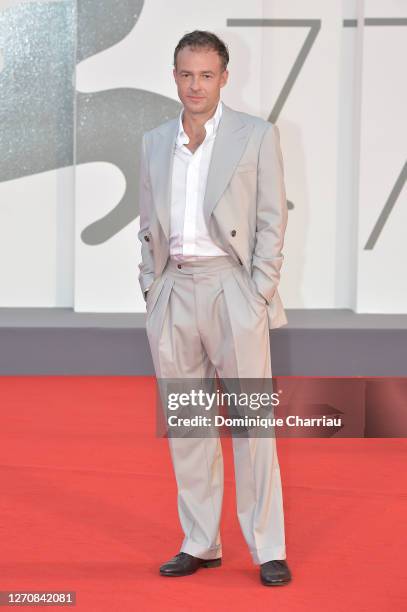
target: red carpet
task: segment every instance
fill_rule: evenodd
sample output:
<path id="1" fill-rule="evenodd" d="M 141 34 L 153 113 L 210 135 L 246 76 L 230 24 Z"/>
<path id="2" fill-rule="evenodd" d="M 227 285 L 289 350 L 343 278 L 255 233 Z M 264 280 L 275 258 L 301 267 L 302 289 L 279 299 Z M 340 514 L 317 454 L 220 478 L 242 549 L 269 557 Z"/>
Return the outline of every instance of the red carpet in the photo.
<path id="1" fill-rule="evenodd" d="M 158 576 L 158 565 L 178 552 L 181 538 L 176 509 L 176 489 L 166 440 L 155 438 L 154 378 L 132 377 L 4 377 L 0 379 L 1 416 L 0 459 L 1 478 L 0 519 L 1 554 L 0 565 L 0 590 L 72 590 L 77 592 L 77 611 L 187 610 L 240 610 L 381 612 L 407 610 L 406 552 L 407 510 L 406 481 L 406 439 L 280 439 L 278 445 L 284 492 L 288 559 L 294 579 L 287 587 L 263 588 L 240 531 L 235 513 L 234 480 L 230 439 L 222 439 L 225 461 L 225 492 L 222 533 L 224 560 L 222 568 L 201 570 L 190 577 L 169 579 Z"/>

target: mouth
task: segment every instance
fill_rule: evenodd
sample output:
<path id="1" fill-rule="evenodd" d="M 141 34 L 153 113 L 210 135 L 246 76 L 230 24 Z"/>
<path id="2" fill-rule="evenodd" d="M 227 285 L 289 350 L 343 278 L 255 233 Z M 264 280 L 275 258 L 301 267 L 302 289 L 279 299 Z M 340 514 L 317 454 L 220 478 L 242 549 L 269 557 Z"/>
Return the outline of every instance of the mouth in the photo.
<path id="1" fill-rule="evenodd" d="M 187 96 L 189 100 L 190 99 L 196 101 L 202 100 L 204 99 L 203 97 L 195 96 Z"/>

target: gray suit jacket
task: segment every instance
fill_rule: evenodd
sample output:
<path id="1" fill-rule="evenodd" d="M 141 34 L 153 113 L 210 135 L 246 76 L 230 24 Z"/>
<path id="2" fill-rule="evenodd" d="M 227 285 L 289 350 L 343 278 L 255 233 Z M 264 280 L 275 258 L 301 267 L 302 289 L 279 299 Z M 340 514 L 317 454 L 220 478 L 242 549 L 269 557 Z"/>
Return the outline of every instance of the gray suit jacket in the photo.
<path id="1" fill-rule="evenodd" d="M 282 251 L 288 216 L 279 130 L 276 125 L 246 113 L 235 111 L 223 103 L 223 109 L 212 152 L 204 201 L 204 214 L 209 233 L 216 244 L 231 255 L 252 277 L 258 291 L 266 300 L 270 328 L 277 328 L 287 324 L 287 318 L 277 289 L 284 256 Z M 143 137 L 140 169 L 139 190 L 140 229 L 138 237 L 142 245 L 139 281 L 143 293 L 162 274 L 169 256 L 170 204 L 173 152 L 178 129 L 178 116 L 145 133 Z"/>

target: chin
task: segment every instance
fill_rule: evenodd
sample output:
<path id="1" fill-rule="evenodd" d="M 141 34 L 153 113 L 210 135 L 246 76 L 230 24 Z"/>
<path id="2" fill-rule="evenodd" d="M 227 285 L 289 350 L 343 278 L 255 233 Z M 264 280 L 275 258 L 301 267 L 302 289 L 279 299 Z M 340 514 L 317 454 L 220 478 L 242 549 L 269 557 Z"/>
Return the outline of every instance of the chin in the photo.
<path id="1" fill-rule="evenodd" d="M 188 99 L 187 99 L 184 104 L 184 105 L 189 111 L 194 112 L 192 111 L 197 111 L 201 112 L 207 110 L 208 105 L 206 100 L 205 100 L 194 102 Z"/>

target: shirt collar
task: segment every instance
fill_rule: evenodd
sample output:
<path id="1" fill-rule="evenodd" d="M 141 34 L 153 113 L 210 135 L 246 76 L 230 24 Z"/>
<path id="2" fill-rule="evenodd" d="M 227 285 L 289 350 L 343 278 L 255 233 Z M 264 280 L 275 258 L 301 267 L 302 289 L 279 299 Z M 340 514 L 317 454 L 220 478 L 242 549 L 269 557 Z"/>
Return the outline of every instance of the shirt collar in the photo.
<path id="1" fill-rule="evenodd" d="M 206 132 L 206 138 L 212 136 L 216 134 L 222 113 L 222 101 L 219 99 L 214 115 L 210 118 L 207 121 L 204 125 Z M 178 130 L 178 136 L 177 134 L 176 144 L 180 146 L 189 143 L 189 138 L 184 129 L 182 120 L 184 109 L 183 107 L 179 115 Z"/>

